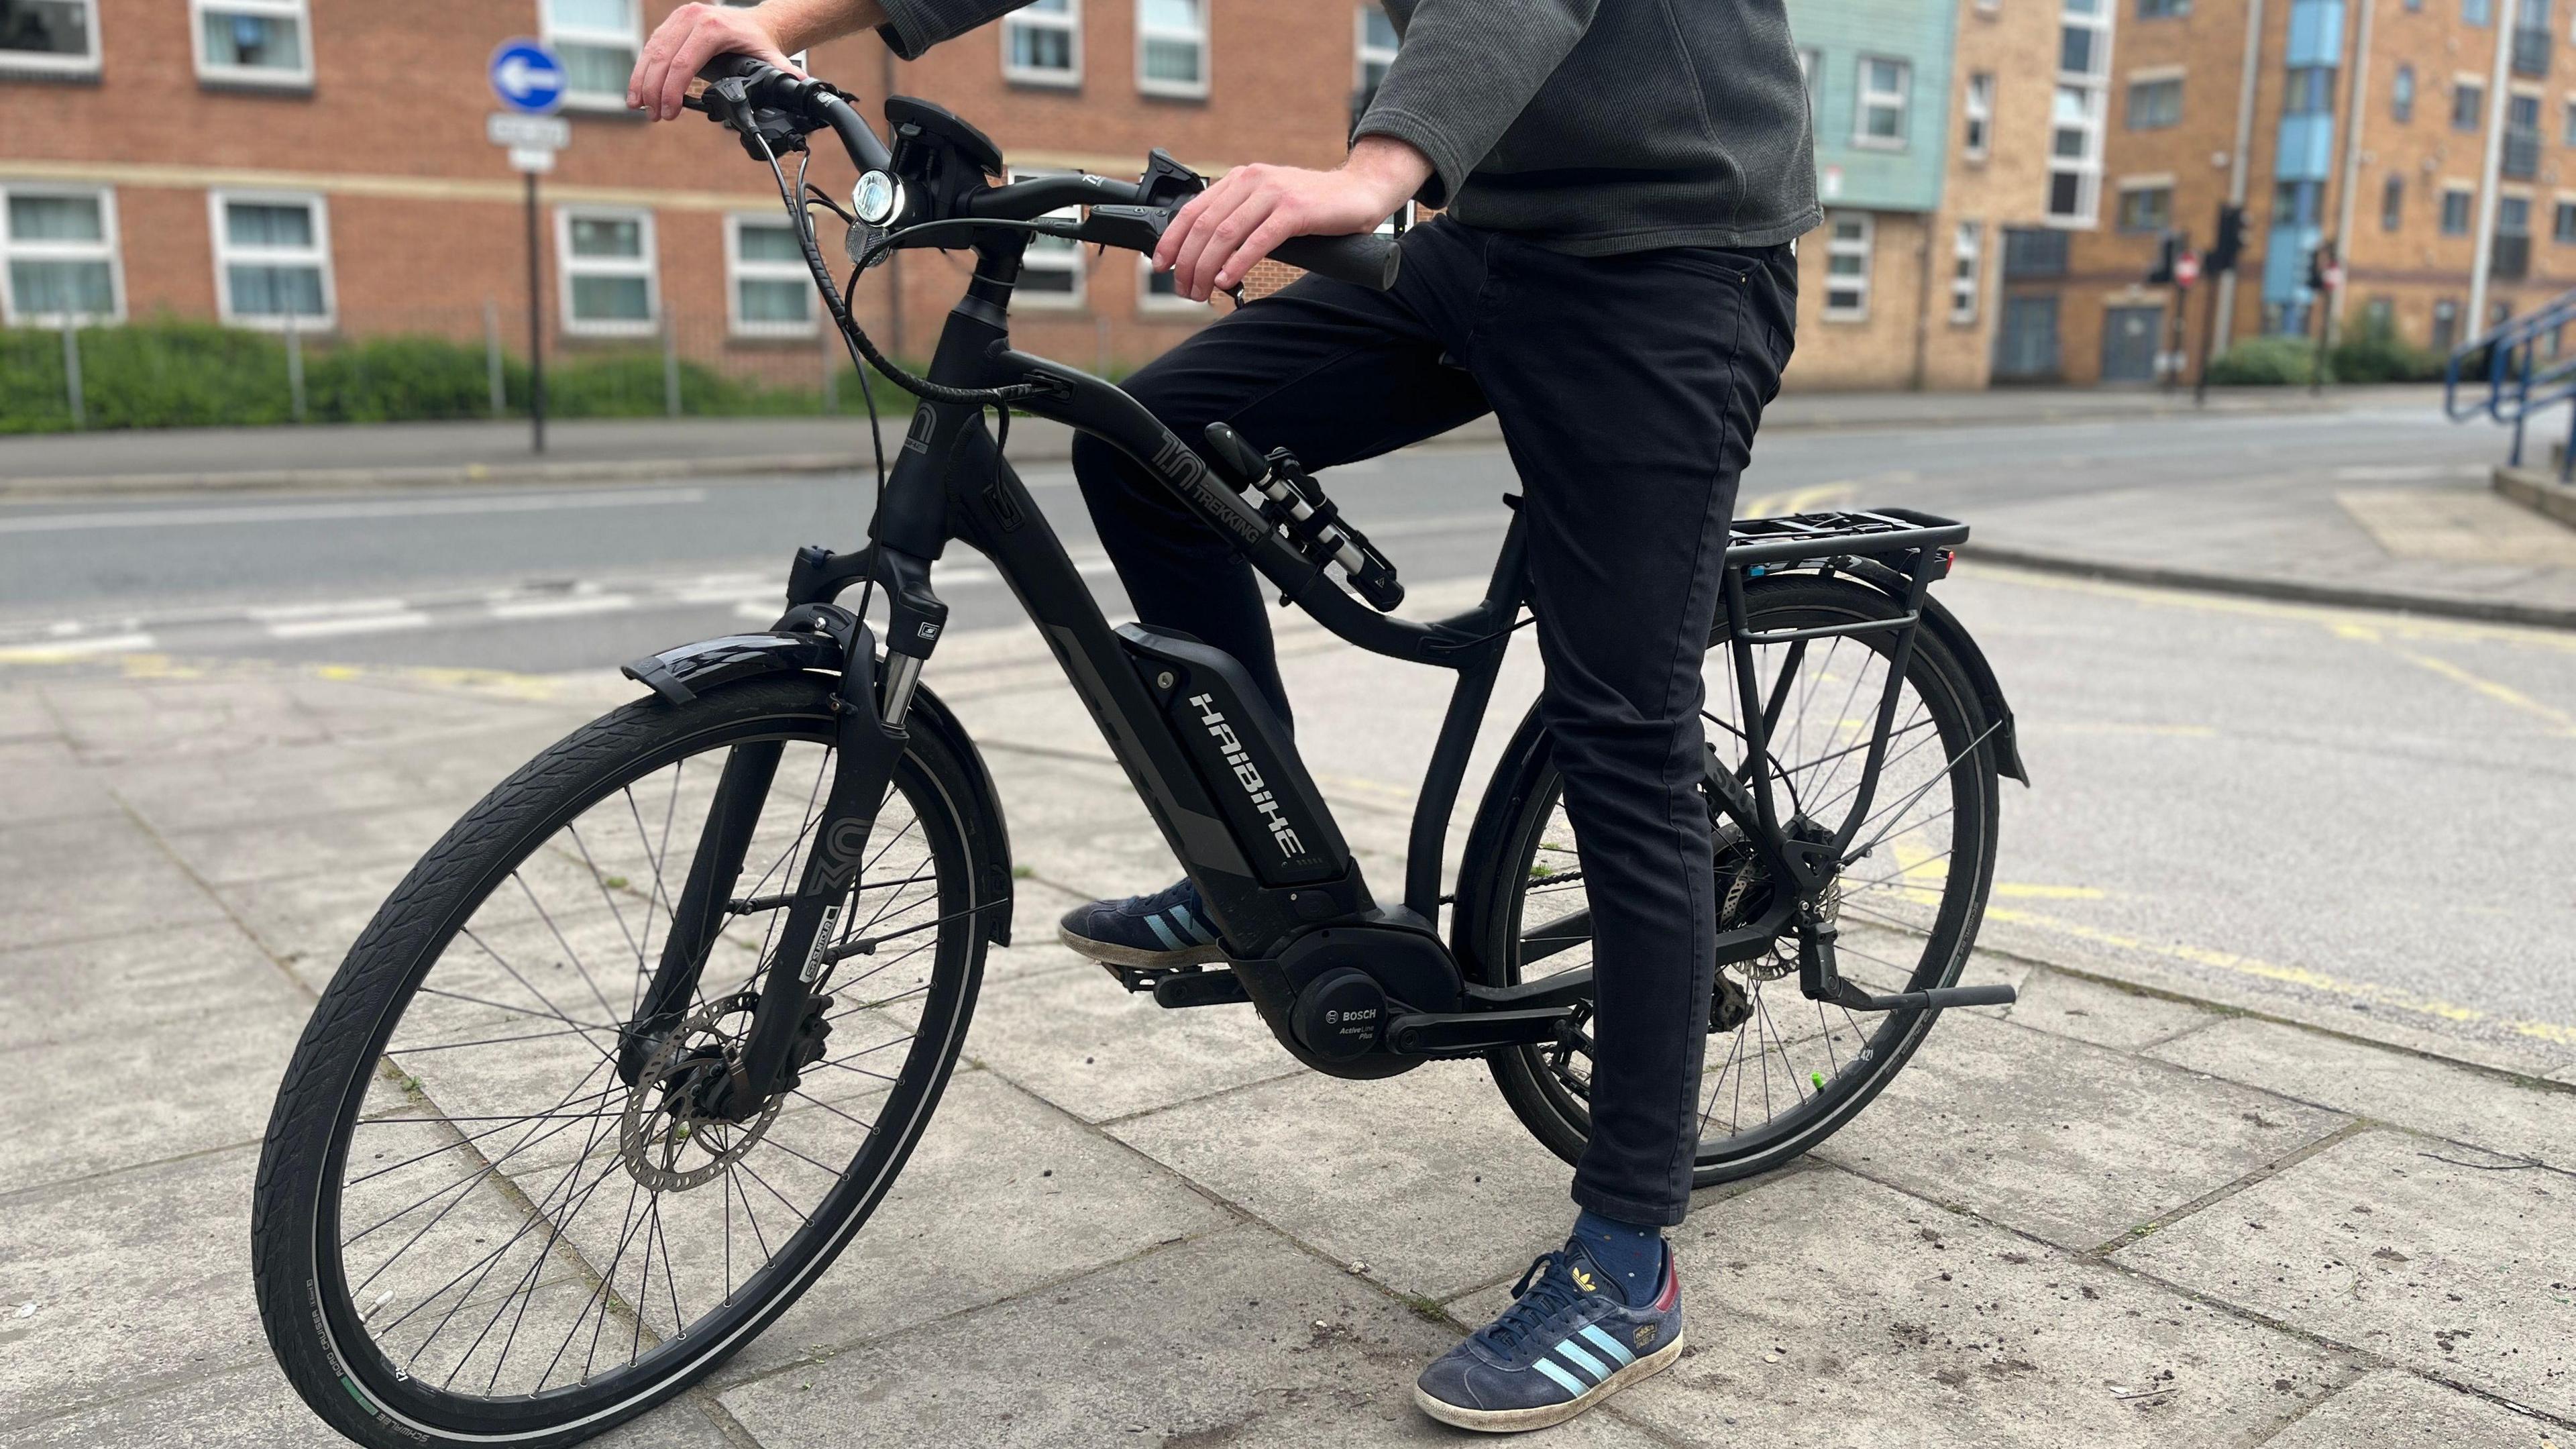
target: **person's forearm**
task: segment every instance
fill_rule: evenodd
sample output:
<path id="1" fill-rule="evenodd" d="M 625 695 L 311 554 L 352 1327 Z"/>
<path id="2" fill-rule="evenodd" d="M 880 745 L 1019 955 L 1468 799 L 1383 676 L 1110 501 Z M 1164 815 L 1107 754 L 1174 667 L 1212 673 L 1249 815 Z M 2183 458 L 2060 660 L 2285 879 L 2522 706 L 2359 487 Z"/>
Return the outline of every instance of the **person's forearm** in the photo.
<path id="1" fill-rule="evenodd" d="M 886 24 L 889 18 L 880 0 L 763 0 L 757 8 L 785 49 L 796 52 L 826 41 Z"/>

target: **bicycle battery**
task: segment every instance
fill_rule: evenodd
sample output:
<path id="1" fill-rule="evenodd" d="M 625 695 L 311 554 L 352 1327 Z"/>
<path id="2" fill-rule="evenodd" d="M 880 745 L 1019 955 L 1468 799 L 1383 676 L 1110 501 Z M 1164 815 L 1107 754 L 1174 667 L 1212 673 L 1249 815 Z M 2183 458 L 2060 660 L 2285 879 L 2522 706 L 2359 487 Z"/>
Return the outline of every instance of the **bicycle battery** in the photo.
<path id="1" fill-rule="evenodd" d="M 1341 877 L 1348 868 L 1348 850 L 1325 804 L 1293 748 L 1287 728 L 1260 693 L 1244 666 L 1230 654 L 1190 638 L 1127 624 L 1117 631 L 1200 779 L 1264 886 L 1310 885 Z"/>

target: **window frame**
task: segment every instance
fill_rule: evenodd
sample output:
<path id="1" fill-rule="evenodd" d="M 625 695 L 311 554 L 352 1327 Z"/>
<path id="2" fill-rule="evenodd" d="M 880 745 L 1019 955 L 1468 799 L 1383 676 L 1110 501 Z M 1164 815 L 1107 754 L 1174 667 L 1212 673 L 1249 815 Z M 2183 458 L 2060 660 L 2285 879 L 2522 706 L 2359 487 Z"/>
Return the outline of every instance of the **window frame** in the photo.
<path id="1" fill-rule="evenodd" d="M 2125 179 L 2117 185 L 2114 216 L 2114 230 L 2119 234 L 2160 236 L 2173 230 L 2175 181 L 2168 177 L 2153 178 Z M 2161 215 L 2150 224 L 2132 225 L 2129 218 L 2130 198 L 2151 195 L 2162 195 Z"/>
<path id="2" fill-rule="evenodd" d="M 2451 89 L 2451 106 L 2450 129 L 2461 134 L 2474 134 L 2484 130 L 2487 104 L 2487 87 L 2483 76 L 2473 81 L 2455 77 Z M 2477 98 L 2470 108 L 2471 114 L 2468 125 L 2462 123 L 2462 99 L 2463 95 L 2473 95 Z"/>
<path id="3" fill-rule="evenodd" d="M 2551 241 L 2556 244 L 2576 243 L 2576 197 L 2562 193 L 2552 198 L 2552 224 Z"/>
<path id="4" fill-rule="evenodd" d="M 657 218 L 653 208 L 590 203 L 556 203 L 554 209 L 555 270 L 558 295 L 558 322 L 565 336 L 587 338 L 630 338 L 657 335 L 664 317 L 659 289 Z M 584 320 L 576 317 L 574 280 L 582 276 L 639 276 L 645 281 L 646 317 L 640 320 Z M 572 247 L 573 222 L 578 218 L 608 218 L 639 221 L 639 258 L 577 258 Z"/>
<path id="5" fill-rule="evenodd" d="M 553 0 L 536 0 L 539 38 L 550 49 L 558 50 L 561 42 L 600 47 L 622 46 L 633 56 L 640 56 L 644 38 L 641 0 L 619 0 L 626 6 L 630 20 L 627 34 L 622 36 L 581 26 L 562 27 L 553 18 Z M 587 92 L 572 88 L 569 69 L 559 108 L 569 110 L 631 114 L 622 92 Z"/>
<path id="6" fill-rule="evenodd" d="M 1156 273 L 1151 254 L 1141 254 L 1138 258 L 1137 305 L 1139 317 L 1164 318 L 1186 317 L 1202 310 L 1203 305 L 1174 293 L 1157 293 L 1153 287 L 1153 279 L 1158 275 L 1171 277 L 1172 273 Z"/>
<path id="7" fill-rule="evenodd" d="M 1855 56 L 1852 148 L 1900 153 L 1909 147 L 1912 75 L 1911 61 L 1903 57 L 1864 53 Z M 1894 136 L 1871 135 L 1868 128 L 1872 107 L 1893 108 L 1897 129 Z M 1869 79 L 1872 65 L 1887 64 L 1897 68 L 1897 87 L 1892 93 L 1874 90 Z"/>
<path id="8" fill-rule="evenodd" d="M 113 187 L 72 182 L 34 182 L 0 179 L 0 322 L 12 326 L 60 328 L 65 325 L 117 325 L 125 321 L 127 301 L 121 263 L 121 242 Z M 17 260 L 79 262 L 103 260 L 108 268 L 111 308 L 107 314 L 29 313 L 18 303 L 10 273 L 11 264 Z M 16 242 L 7 233 L 7 213 L 9 200 L 17 195 L 91 198 L 98 202 L 102 237 L 99 242 Z"/>
<path id="9" fill-rule="evenodd" d="M 2440 194 L 2440 207 L 2437 217 L 2437 233 L 2442 236 L 2463 237 L 2470 235 L 2475 230 L 2474 213 L 2475 187 L 2447 183 Z M 2455 196 L 2460 199 L 2461 224 L 2455 229 L 2449 224 L 2452 211 L 2452 201 Z"/>
<path id="10" fill-rule="evenodd" d="M 1831 211 L 1826 214 L 1825 279 L 1820 295 L 1819 320 L 1828 322 L 1863 323 L 1868 321 L 1875 242 L 1875 214 L 1866 210 L 1848 209 Z M 1858 276 L 1845 278 L 1841 289 L 1855 293 L 1857 300 L 1850 306 L 1837 306 L 1834 296 L 1838 284 L 1831 265 L 1835 257 L 1857 255 L 1863 264 Z M 1857 218 L 1861 228 L 1857 238 L 1848 240 L 1837 234 L 1840 221 Z"/>
<path id="11" fill-rule="evenodd" d="M 1083 83 L 1084 62 L 1082 0 L 1065 0 L 1066 10 L 1062 14 L 1033 11 L 1025 6 L 1002 17 L 997 29 L 999 34 L 1001 74 L 1006 83 L 1060 89 L 1079 89 Z M 1020 65 L 1014 61 L 1014 37 L 1017 30 L 1053 31 L 1068 35 L 1068 67 L 1062 71 Z"/>
<path id="12" fill-rule="evenodd" d="M 209 188 L 207 195 L 218 316 L 223 325 L 284 332 L 291 324 L 296 331 L 330 331 L 338 326 L 335 278 L 326 195 L 311 191 Z M 229 268 L 233 263 L 285 265 L 309 261 L 318 268 L 322 311 L 319 317 L 238 313 L 230 289 Z M 314 227 L 310 257 L 303 253 L 254 248 L 245 253 L 229 242 L 227 207 L 235 203 L 270 206 L 299 205 L 307 207 Z"/>
<path id="13" fill-rule="evenodd" d="M 1973 163 L 1986 162 L 1991 155 L 1997 77 L 1989 71 L 1969 72 L 1962 100 L 1962 112 L 1965 128 L 1962 138 L 1962 159 Z"/>
<path id="14" fill-rule="evenodd" d="M 202 83 L 227 88 L 311 90 L 315 82 L 310 0 L 189 0 L 189 23 L 196 78 Z M 244 14 L 294 20 L 298 28 L 300 65 L 293 69 L 213 64 L 208 54 L 205 27 L 207 11 L 229 14 Z"/>
<path id="15" fill-rule="evenodd" d="M 2047 128 L 2046 189 L 2042 199 L 2042 219 L 2045 226 L 2071 230 L 2093 230 L 2099 227 L 2100 197 L 2110 121 L 2108 101 L 2113 60 L 2115 4 L 2110 0 L 2095 0 L 2088 10 L 2061 1 L 2058 18 L 2057 56 L 2064 57 L 2064 31 L 2071 27 L 2096 31 L 2089 58 L 2094 68 L 2082 73 L 2053 68 Z M 2060 130 L 2074 130 L 2080 138 L 2081 153 L 2072 157 L 2058 155 L 2056 145 Z M 2057 112 L 2061 97 L 2070 91 L 2078 98 L 2080 114 L 2073 123 L 2061 121 Z M 2054 207 L 2060 178 L 2072 179 L 2074 208 L 2064 213 Z"/>
<path id="16" fill-rule="evenodd" d="M 1985 226 L 1981 220 L 1963 219 L 1954 222 L 1951 261 L 1949 323 L 1958 326 L 1975 326 L 1981 314 Z"/>
<path id="17" fill-rule="evenodd" d="M 1183 0 L 1195 9 L 1199 27 L 1193 35 L 1149 26 L 1145 8 L 1154 0 L 1136 0 L 1134 15 L 1134 80 L 1138 94 L 1162 98 L 1204 100 L 1210 95 L 1212 79 L 1212 18 L 1210 0 Z M 1199 52 L 1198 78 L 1195 84 L 1151 77 L 1147 74 L 1146 57 L 1148 42 L 1156 39 L 1167 41 L 1186 39 L 1196 44 Z"/>
<path id="18" fill-rule="evenodd" d="M 2402 229 L 2406 186 L 2404 174 L 2392 170 L 2384 177 L 2381 191 L 2380 222 L 2383 232 L 2394 232 Z"/>
<path id="19" fill-rule="evenodd" d="M 811 272 L 803 257 L 790 261 L 748 259 L 742 252 L 741 233 L 746 224 L 784 231 L 794 237 L 794 224 L 775 210 L 727 212 L 724 233 L 728 330 L 732 337 L 755 340 L 811 338 L 820 331 L 819 309 Z M 744 280 L 797 282 L 806 306 L 802 322 L 784 322 L 744 317 L 739 286 Z"/>
<path id="20" fill-rule="evenodd" d="M 1089 263 L 1081 243 L 1066 242 L 1061 248 L 1050 244 L 1060 239 L 1033 236 L 1020 261 L 1024 280 L 1029 271 L 1066 272 L 1072 279 L 1072 287 L 1066 292 L 1031 291 L 1024 286 L 1012 293 L 1013 308 L 1069 313 L 1088 310 Z M 1005 174 L 1006 183 L 1072 173 L 1042 169 L 1022 170 L 1014 169 Z M 1080 218 L 1080 207 L 1067 207 L 1051 211 L 1033 220 Z"/>
<path id="21" fill-rule="evenodd" d="M 2418 92 L 2418 85 L 2412 63 L 2402 62 L 2393 71 L 2389 97 L 2391 120 L 2398 124 L 2411 124 Z"/>
<path id="22" fill-rule="evenodd" d="M 1369 37 L 1371 16 L 1387 18 L 1391 28 L 1393 22 L 1380 5 L 1365 0 L 1354 7 L 1355 35 L 1354 87 L 1357 94 L 1374 90 L 1368 78 L 1370 64 L 1373 58 L 1381 59 L 1382 65 L 1391 66 L 1401 46 L 1390 48 L 1372 47 Z"/>
<path id="23" fill-rule="evenodd" d="M 100 0 L 70 0 L 84 8 L 89 49 L 85 56 L 69 56 L 23 51 L 0 51 L 0 76 L 18 75 L 67 76 L 96 76 L 101 72 L 104 46 L 101 29 Z"/>
<path id="24" fill-rule="evenodd" d="M 2160 74 L 2129 79 L 2124 95 L 2123 128 L 2132 131 L 2172 129 L 2181 125 L 2184 75 Z M 2139 102 L 2141 92 L 2164 93 L 2168 88 L 2173 99 L 2169 118 L 2141 120 Z"/>

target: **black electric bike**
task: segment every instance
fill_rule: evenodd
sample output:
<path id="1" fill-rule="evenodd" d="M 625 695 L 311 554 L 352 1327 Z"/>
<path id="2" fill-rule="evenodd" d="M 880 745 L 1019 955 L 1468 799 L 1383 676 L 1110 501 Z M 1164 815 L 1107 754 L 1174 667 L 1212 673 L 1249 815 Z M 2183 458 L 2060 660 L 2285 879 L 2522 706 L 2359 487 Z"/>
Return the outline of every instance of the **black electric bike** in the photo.
<path id="1" fill-rule="evenodd" d="M 642 1412 L 709 1373 L 791 1305 L 870 1219 L 925 1129 L 968 1031 L 987 946 L 1010 941 L 1014 873 L 999 800 L 971 739 L 919 677 L 946 623 L 931 569 L 951 539 L 983 553 L 1013 587 L 1204 898 L 1228 964 L 1112 973 L 1166 1009 L 1250 1002 L 1293 1058 L 1337 1077 L 1386 1077 L 1437 1059 L 1482 1058 L 1530 1131 L 1570 1160 L 1586 1136 L 1592 978 L 1585 872 L 1536 715 L 1508 742 L 1446 894 L 1442 847 L 1478 724 L 1525 606 L 1524 541 L 1516 515 L 1479 605 L 1433 623 L 1397 618 L 1398 573 L 1295 461 L 1218 428 L 1184 442 L 1108 382 L 1011 349 L 1006 309 L 1032 234 L 1146 251 L 1202 180 L 1159 151 L 1136 183 L 1085 175 L 1008 183 L 994 143 L 938 105 L 890 99 L 891 152 L 836 89 L 733 57 L 692 102 L 769 164 L 827 305 L 850 348 L 921 398 L 860 550 L 801 549 L 774 629 L 678 647 L 627 666 L 648 693 L 539 754 L 459 820 L 384 903 L 326 989 L 285 1078 L 264 1145 L 252 1226 L 258 1299 L 274 1353 L 305 1401 L 337 1430 L 364 1444 L 572 1444 Z M 1779 1167 L 1850 1121 L 1901 1068 L 1944 1006 L 2009 1002 L 2008 987 L 1957 987 L 1991 879 L 1999 774 L 2022 779 L 2008 707 L 1973 641 L 1928 594 L 1967 527 L 1894 507 L 1739 522 L 1710 659 L 1706 777 L 1720 918 L 1697 1177 L 1707 1184 Z M 1109 623 L 983 421 L 987 407 L 1058 419 L 1123 449 L 1229 536 L 1284 596 L 1352 645 L 1458 674 L 1413 820 L 1400 905 L 1372 892 L 1284 729 L 1236 659 L 1186 637 Z M 880 357 L 847 309 L 861 271 L 899 246 L 970 249 L 976 267 L 922 378 Z M 1401 248 L 1375 236 L 1297 240 L 1281 258 L 1364 286 L 1392 283 Z M 779 163 L 828 130 L 862 173 L 846 209 Z M 846 220 L 851 286 L 836 287 L 809 220 L 816 205 Z"/>

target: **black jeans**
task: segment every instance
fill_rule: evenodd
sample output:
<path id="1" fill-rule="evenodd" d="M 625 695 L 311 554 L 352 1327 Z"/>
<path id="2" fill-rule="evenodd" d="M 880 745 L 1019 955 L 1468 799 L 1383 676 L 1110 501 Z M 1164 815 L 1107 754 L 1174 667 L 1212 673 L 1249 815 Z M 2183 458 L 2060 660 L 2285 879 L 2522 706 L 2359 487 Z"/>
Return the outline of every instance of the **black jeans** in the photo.
<path id="1" fill-rule="evenodd" d="M 1410 234 L 1398 287 L 1383 293 L 1311 276 L 1208 327 L 1133 377 L 1127 387 L 1178 436 L 1195 443 L 1207 422 L 1228 421 L 1262 450 L 1285 446 L 1317 470 L 1385 453 L 1494 411 L 1525 490 L 1536 630 L 1547 677 L 1542 703 L 1593 910 L 1598 991 L 1590 1141 L 1575 1174 L 1575 1201 L 1617 1220 L 1673 1225 L 1685 1216 L 1698 1131 L 1698 1093 L 1713 981 L 1714 890 L 1709 817 L 1695 783 L 1702 773 L 1702 661 L 1717 606 L 1723 546 L 1754 432 L 1791 349 L 1796 269 L 1787 246 L 1748 251 L 1690 248 L 1583 259 L 1440 218 Z M 1082 437 L 1073 460 L 1100 535 L 1143 623 L 1182 630 L 1236 655 L 1287 716 L 1261 589 L 1250 566 L 1158 482 L 1105 444 Z"/>

